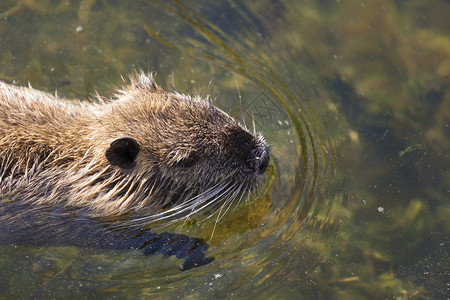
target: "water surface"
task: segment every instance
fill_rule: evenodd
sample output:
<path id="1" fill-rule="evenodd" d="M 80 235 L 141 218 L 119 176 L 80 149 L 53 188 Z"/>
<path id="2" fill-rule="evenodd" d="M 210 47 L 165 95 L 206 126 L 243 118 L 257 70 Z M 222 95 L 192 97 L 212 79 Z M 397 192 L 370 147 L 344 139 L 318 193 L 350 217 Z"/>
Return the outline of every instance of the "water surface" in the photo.
<path id="1" fill-rule="evenodd" d="M 273 163 L 261 194 L 248 203 L 232 209 L 216 224 L 216 215 L 206 220 L 202 217 L 163 230 L 201 238 L 208 242 L 214 262 L 182 273 L 178 268 L 181 260 L 160 255 L 144 256 L 137 252 L 71 247 L 18 247 L 0 246 L 0 290 L 4 298 L 93 297 L 125 298 L 132 297 L 186 298 L 241 297 L 353 299 L 358 298 L 449 298 L 449 259 L 450 113 L 449 77 L 450 73 L 449 3 L 445 1 L 258 1 L 241 3 L 237 1 L 64 1 L 3 1 L 0 5 L 0 79 L 34 87 L 69 97 L 86 98 L 95 94 L 110 95 L 122 82 L 121 76 L 140 70 L 155 72 L 157 81 L 166 89 L 213 96 L 216 106 L 263 134 L 270 145 Z"/>

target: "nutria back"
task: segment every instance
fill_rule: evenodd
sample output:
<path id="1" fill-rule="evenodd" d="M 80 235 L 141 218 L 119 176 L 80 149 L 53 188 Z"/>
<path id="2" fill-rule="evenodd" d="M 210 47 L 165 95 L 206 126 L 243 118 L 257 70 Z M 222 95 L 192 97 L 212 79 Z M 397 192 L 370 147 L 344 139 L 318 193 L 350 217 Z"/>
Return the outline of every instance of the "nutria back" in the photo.
<path id="1" fill-rule="evenodd" d="M 268 146 L 260 135 L 252 134 L 223 112 L 215 108 L 210 101 L 196 97 L 164 91 L 156 84 L 151 75 L 140 74 L 132 78 L 130 84 L 116 93 L 111 99 L 100 99 L 96 102 L 68 100 L 29 88 L 13 86 L 0 82 L 0 200 L 31 203 L 37 206 L 41 205 L 82 207 L 94 214 L 107 215 L 119 214 L 132 210 L 154 215 L 163 209 L 178 208 L 177 212 L 186 213 L 209 206 L 212 202 L 228 200 L 260 185 L 269 162 Z"/>

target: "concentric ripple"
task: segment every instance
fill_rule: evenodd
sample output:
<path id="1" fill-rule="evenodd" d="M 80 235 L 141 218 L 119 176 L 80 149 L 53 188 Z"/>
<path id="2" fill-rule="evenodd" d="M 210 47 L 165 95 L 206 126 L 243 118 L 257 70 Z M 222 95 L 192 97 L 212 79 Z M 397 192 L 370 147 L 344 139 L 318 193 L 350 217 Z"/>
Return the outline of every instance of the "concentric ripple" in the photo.
<path id="1" fill-rule="evenodd" d="M 176 267 L 180 259 L 155 255 L 145 256 L 137 251 L 122 251 L 69 247 L 1 247 L 5 278 L 2 288 L 11 295 L 30 295 L 34 298 L 62 298 L 66 295 L 82 298 L 116 298 L 207 299 L 231 297 L 247 299 L 251 294 L 266 298 L 276 294 L 289 295 L 288 287 L 307 285 L 310 277 L 319 264 L 329 257 L 318 246 L 329 221 L 328 213 L 335 197 L 335 153 L 320 113 L 315 113 L 319 104 L 316 99 L 309 99 L 303 92 L 305 81 L 299 78 L 298 66 L 292 63 L 286 49 L 279 49 L 275 42 L 276 26 L 257 12 L 258 2 L 243 4 L 232 0 L 191 4 L 175 0 L 123 2 L 113 1 L 86 1 L 69 10 L 64 0 L 47 14 L 76 10 L 76 20 L 81 23 L 74 28 L 76 39 L 97 38 L 96 25 L 89 26 L 88 21 L 115 11 L 110 27 L 91 51 L 103 59 L 95 69 L 87 59 L 83 80 L 90 86 L 96 72 L 100 74 L 106 61 L 118 69 L 121 65 L 105 49 L 122 37 L 149 49 L 138 49 L 152 59 L 148 69 L 157 72 L 156 77 L 162 85 L 169 85 L 170 79 L 180 92 L 191 93 L 186 86 L 195 87 L 195 80 L 202 91 L 205 87 L 204 79 L 211 80 L 208 93 L 217 98 L 215 105 L 238 119 L 250 129 L 261 132 L 270 146 L 271 164 L 268 169 L 266 182 L 257 192 L 239 195 L 240 186 L 220 187 L 209 192 L 209 196 L 224 196 L 225 204 L 213 203 L 191 218 L 189 212 L 196 209 L 195 201 L 187 204 L 176 212 L 189 215 L 180 224 L 172 224 L 173 211 L 161 212 L 157 219 L 165 232 L 203 239 L 209 246 L 206 256 L 215 258 L 211 263 L 181 273 Z M 32 4 L 26 3 L 16 5 L 7 14 L 12 16 Z M 105 68 L 98 82 L 109 82 L 105 79 L 118 71 Z M 88 56 L 82 48 L 74 53 L 83 61 Z M 143 225 L 141 220 L 128 220 L 127 226 Z M 77 85 L 64 80 L 59 83 L 77 90 Z M 145 219 L 158 234 L 153 220 Z M 51 42 L 45 49 L 53 56 Z M 40 13 L 40 6 L 29 6 Z M 73 40 L 69 40 L 67 48 L 72 48 Z M 55 26 L 51 23 L 48 30 L 54 31 Z M 121 52 L 128 58 L 126 49 Z M 179 77 L 183 84 L 176 84 Z"/>

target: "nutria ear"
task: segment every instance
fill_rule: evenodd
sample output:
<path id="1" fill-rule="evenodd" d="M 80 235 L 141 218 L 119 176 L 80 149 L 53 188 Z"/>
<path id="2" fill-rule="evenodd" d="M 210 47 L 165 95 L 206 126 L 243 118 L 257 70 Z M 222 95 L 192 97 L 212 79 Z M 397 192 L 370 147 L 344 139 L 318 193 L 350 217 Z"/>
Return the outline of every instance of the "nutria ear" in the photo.
<path id="1" fill-rule="evenodd" d="M 115 140 L 111 142 L 110 146 L 106 151 L 105 155 L 110 164 L 114 166 L 117 166 L 124 169 L 129 169 L 135 166 L 135 160 L 139 152 L 140 148 L 139 144 L 132 138 L 125 137 L 127 138 L 120 138 Z"/>

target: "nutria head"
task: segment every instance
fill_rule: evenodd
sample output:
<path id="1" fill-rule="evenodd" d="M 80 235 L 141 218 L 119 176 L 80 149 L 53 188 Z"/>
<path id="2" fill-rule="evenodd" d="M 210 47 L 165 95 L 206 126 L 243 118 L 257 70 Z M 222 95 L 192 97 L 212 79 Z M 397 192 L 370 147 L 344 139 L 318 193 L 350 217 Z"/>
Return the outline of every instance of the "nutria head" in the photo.
<path id="1" fill-rule="evenodd" d="M 226 114 L 214 107 L 210 101 L 177 93 L 165 92 L 157 86 L 152 77 L 141 74 L 132 80 L 131 85 L 116 95 L 117 99 L 96 113 L 96 117 L 101 124 L 97 131 L 98 141 L 102 141 L 104 163 L 113 174 L 102 183 L 103 187 L 114 186 L 115 193 L 110 200 L 115 202 L 122 208 L 157 208 L 188 207 L 186 203 L 200 207 L 221 198 L 234 197 L 258 186 L 261 182 L 270 160 L 268 147 L 262 137 L 251 133 Z"/>

